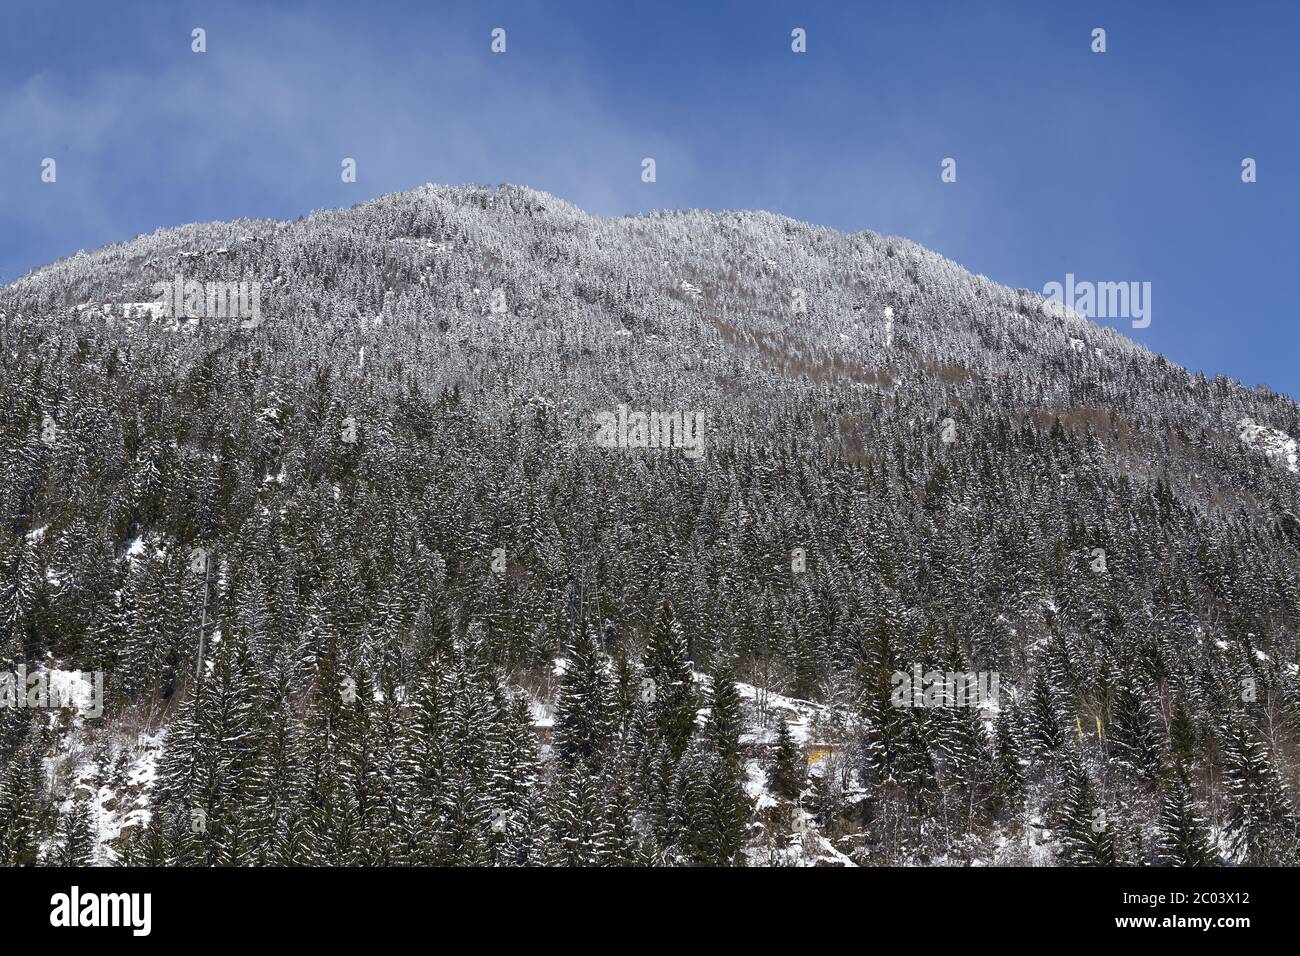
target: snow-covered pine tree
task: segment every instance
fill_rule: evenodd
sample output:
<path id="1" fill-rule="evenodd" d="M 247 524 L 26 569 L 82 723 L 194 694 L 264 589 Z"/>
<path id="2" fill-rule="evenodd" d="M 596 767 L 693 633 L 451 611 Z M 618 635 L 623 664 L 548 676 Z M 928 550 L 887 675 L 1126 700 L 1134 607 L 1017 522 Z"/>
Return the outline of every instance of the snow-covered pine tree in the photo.
<path id="1" fill-rule="evenodd" d="M 1161 777 L 1161 801 L 1156 842 L 1158 864 L 1166 866 L 1210 866 L 1218 862 L 1211 848 L 1211 835 L 1205 820 L 1196 804 L 1191 785 L 1185 771 L 1180 768 L 1172 768 Z"/>
<path id="2" fill-rule="evenodd" d="M 69 809 L 60 814 L 54 843 L 47 860 L 48 865 L 64 867 L 86 867 L 92 862 L 96 839 L 89 802 L 83 799 L 73 800 Z"/>
<path id="3" fill-rule="evenodd" d="M 806 767 L 802 753 L 795 741 L 784 718 L 776 716 L 776 736 L 771 748 L 766 772 L 768 788 L 773 795 L 782 800 L 796 802 L 803 791 L 806 775 Z"/>
<path id="4" fill-rule="evenodd" d="M 1226 779 L 1228 811 L 1223 832 L 1237 860 L 1247 865 L 1291 865 L 1296 857 L 1296 817 L 1293 805 L 1267 748 L 1244 717 L 1233 714 L 1221 728 L 1224 774 Z"/>
<path id="5" fill-rule="evenodd" d="M 670 604 L 665 601 L 649 634 L 643 665 L 643 677 L 652 683 L 644 685 L 651 700 L 650 709 L 656 727 L 674 760 L 678 759 L 686 747 L 695 730 L 696 698 L 692 668 L 684 632 L 677 620 Z"/>
<path id="6" fill-rule="evenodd" d="M 1063 793 L 1057 833 L 1061 849 L 1060 862 L 1072 866 L 1113 866 L 1117 862 L 1108 811 L 1103 804 L 1082 757 L 1074 748 L 1066 748 L 1062 775 Z"/>
<path id="7" fill-rule="evenodd" d="M 556 751 L 569 767 L 582 763 L 597 770 L 603 762 L 605 748 L 610 743 L 613 722 L 611 689 L 604 662 L 590 632 L 576 631 L 566 653 L 566 660 L 557 697 L 555 724 Z"/>

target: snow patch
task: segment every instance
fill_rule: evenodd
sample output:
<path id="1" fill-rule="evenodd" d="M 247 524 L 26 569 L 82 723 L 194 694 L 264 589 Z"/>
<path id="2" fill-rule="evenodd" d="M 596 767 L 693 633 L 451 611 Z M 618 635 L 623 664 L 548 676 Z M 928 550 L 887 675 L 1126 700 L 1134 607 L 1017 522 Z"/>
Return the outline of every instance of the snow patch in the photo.
<path id="1" fill-rule="evenodd" d="M 1281 464 L 1293 473 L 1300 473 L 1300 454 L 1296 440 L 1283 431 L 1256 423 L 1254 419 L 1247 417 L 1238 422 L 1240 440 L 1249 447 L 1263 452 L 1269 459 Z"/>

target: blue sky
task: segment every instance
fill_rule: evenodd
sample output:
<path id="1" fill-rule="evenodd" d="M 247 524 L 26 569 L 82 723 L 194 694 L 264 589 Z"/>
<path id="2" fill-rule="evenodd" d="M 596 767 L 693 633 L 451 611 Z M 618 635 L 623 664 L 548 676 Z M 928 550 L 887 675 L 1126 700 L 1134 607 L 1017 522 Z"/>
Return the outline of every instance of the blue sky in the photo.
<path id="1" fill-rule="evenodd" d="M 1299 154 L 1300 4 L 1289 2 L 792 2 L 404 2 L 114 2 L 8 3 L 0 17 L 0 279 L 6 283 L 41 263 L 168 225 L 241 216 L 287 218 L 433 182 L 521 183 L 555 193 L 595 213 L 624 214 L 659 208 L 763 208 L 848 231 L 867 229 L 906 236 L 1004 284 L 1035 290 L 1072 272 L 1079 280 L 1152 282 L 1152 325 L 1125 333 L 1182 364 L 1300 396 L 1296 323 L 1300 186 L 1288 164 Z M 357 159 L 357 183 L 340 182 L 341 158 Z M 792 28 L 807 29 L 807 54 L 790 52 Z M 1242 158 L 1257 159 L 1258 183 L 1241 183 Z M 190 52 L 192 28 L 207 30 L 207 54 Z M 1107 53 L 1090 52 L 1092 28 L 1107 29 Z M 491 54 L 490 31 L 506 29 L 507 53 Z M 656 158 L 657 183 L 641 182 L 641 159 Z M 939 181 L 944 157 L 957 159 L 957 182 Z M 57 183 L 39 179 L 44 157 L 57 159 Z"/>

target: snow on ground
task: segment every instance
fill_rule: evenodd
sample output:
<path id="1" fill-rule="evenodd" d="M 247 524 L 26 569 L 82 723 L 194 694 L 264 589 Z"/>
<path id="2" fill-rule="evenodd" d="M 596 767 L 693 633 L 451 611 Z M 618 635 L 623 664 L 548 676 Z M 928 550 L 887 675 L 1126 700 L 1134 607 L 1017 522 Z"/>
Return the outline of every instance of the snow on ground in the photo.
<path id="1" fill-rule="evenodd" d="M 128 786 L 139 794 L 121 816 L 121 823 L 117 828 L 117 832 L 132 826 L 147 826 L 151 815 L 148 805 L 148 796 L 157 777 L 157 762 L 163 750 L 164 730 L 155 735 L 141 734 L 137 741 L 137 750 L 127 775 Z"/>
<path id="2" fill-rule="evenodd" d="M 391 242 L 402 244 L 422 245 L 426 249 L 439 253 L 446 253 L 450 251 L 452 247 L 452 243 L 448 241 L 442 241 L 429 238 L 400 236 L 390 239 Z"/>
<path id="3" fill-rule="evenodd" d="M 152 734 L 143 732 L 132 738 L 118 731 L 103 731 L 99 722 L 86 723 L 78 719 L 62 726 L 54 746 L 44 760 L 45 774 L 61 813 L 70 812 L 78 801 L 88 802 L 95 841 L 91 856 L 94 865 L 113 865 L 118 857 L 112 845 L 127 829 L 146 826 L 150 819 L 149 803 L 151 791 L 157 776 L 157 763 L 162 752 L 165 730 Z M 47 841 L 45 852 L 53 848 Z"/>
<path id="4" fill-rule="evenodd" d="M 153 555 L 156 560 L 164 560 L 168 553 L 166 548 L 167 542 L 160 536 L 156 534 L 147 534 L 130 540 L 123 556 L 126 560 L 133 563 L 146 555 L 152 543 L 153 549 Z"/>
<path id="5" fill-rule="evenodd" d="M 102 699 L 97 699 L 96 682 L 93 673 L 76 670 L 64 670 L 55 668 L 42 671 L 49 683 L 49 693 L 51 701 L 56 701 L 66 705 L 69 709 L 75 708 L 79 714 L 97 716 L 102 710 Z M 102 677 L 100 677 L 98 694 L 102 697 Z"/>
<path id="6" fill-rule="evenodd" d="M 122 303 L 120 307 L 122 314 L 125 318 L 148 318 L 156 321 L 165 317 L 168 306 L 162 302 L 137 302 L 133 303 Z"/>
<path id="7" fill-rule="evenodd" d="M 849 715 L 837 713 L 830 707 L 760 688 L 744 682 L 737 682 L 746 728 L 740 736 L 741 746 L 751 755 L 744 763 L 744 788 L 759 815 L 778 816 L 783 804 L 768 791 L 765 751 L 775 740 L 778 719 L 785 721 L 796 744 L 806 749 L 822 742 L 820 736 L 832 723 L 851 724 Z M 753 841 L 743 852 L 750 865 L 815 866 L 821 865 L 852 866 L 857 865 L 820 833 L 811 815 L 801 806 L 791 807 L 793 833 L 787 839 L 775 840 L 766 835 Z M 554 699 L 545 699 L 556 690 L 568 663 L 565 658 L 555 658 L 550 669 L 553 676 L 549 691 L 525 689 L 535 730 L 544 731 L 554 728 Z M 711 677 L 696 671 L 693 676 L 702 696 L 710 687 Z M 702 726 L 707 720 L 710 708 L 702 707 L 697 713 L 697 723 Z M 824 770 L 823 762 L 813 761 L 809 773 L 815 777 Z M 864 798 L 860 793 L 845 793 L 846 802 L 851 803 Z M 549 753 L 549 746 L 543 746 L 544 759 Z"/>
<path id="8" fill-rule="evenodd" d="M 1260 450 L 1270 459 L 1282 465 L 1294 473 L 1300 473 L 1300 453 L 1296 440 L 1283 431 L 1256 423 L 1252 418 L 1247 417 L 1239 420 L 1239 439 L 1249 447 Z"/>
<path id="9" fill-rule="evenodd" d="M 41 664 L 30 671 L 0 672 L 0 706 L 8 707 L 21 706 L 40 707 L 49 711 L 52 719 L 56 719 L 63 712 L 71 713 L 74 723 L 79 724 L 83 717 L 96 718 L 102 713 L 102 676 L 97 680 L 94 673 L 65 669 L 52 665 Z"/>
<path id="10" fill-rule="evenodd" d="M 532 717 L 532 727 L 537 728 L 548 729 L 554 727 L 555 720 L 553 704 L 545 703 L 538 700 L 530 694 L 528 697 L 528 701 Z"/>
<path id="11" fill-rule="evenodd" d="M 125 787 L 120 791 L 107 781 L 94 790 L 91 800 L 92 815 L 97 835 L 96 864 L 109 865 L 116 855 L 108 844 L 118 839 L 124 830 L 147 826 L 150 820 L 149 796 L 157 775 L 157 762 L 160 755 L 163 732 L 156 735 L 141 734 L 133 748 L 115 751 L 114 756 L 120 753 L 126 754 Z M 96 774 L 104 769 L 91 761 L 80 767 L 79 787 L 92 787 Z"/>
<path id="12" fill-rule="evenodd" d="M 787 866 L 802 867 L 831 866 L 858 867 L 850 858 L 833 847 L 831 843 L 812 829 L 794 837 L 789 846 L 779 849 L 774 849 L 762 846 L 752 846 L 745 848 L 742 852 L 748 866 Z"/>
<path id="13" fill-rule="evenodd" d="M 750 760 L 745 763 L 746 780 L 744 784 L 747 795 L 755 801 L 756 809 L 761 810 L 777 806 L 777 800 L 768 792 L 766 780 L 766 771 L 761 762 L 756 760 Z"/>
<path id="14" fill-rule="evenodd" d="M 749 865 L 806 866 L 831 865 L 853 867 L 857 865 L 846 855 L 837 849 L 818 830 L 811 815 L 801 807 L 792 808 L 793 818 L 793 831 L 787 845 L 779 848 L 760 843 L 748 845 L 743 852 Z M 760 760 L 748 760 L 745 764 L 745 792 L 755 803 L 756 811 L 760 814 L 778 809 L 781 804 L 767 790 L 766 771 Z"/>
<path id="15" fill-rule="evenodd" d="M 775 724 L 772 718 L 777 717 L 785 720 L 792 738 L 802 747 L 815 741 L 814 725 L 823 722 L 830 714 L 830 710 L 825 706 L 762 689 L 739 681 L 737 685 L 741 697 L 751 710 L 751 717 L 754 723 L 752 730 L 741 737 L 741 744 L 771 744 L 776 738 Z M 759 726 L 757 716 L 762 709 L 769 716 L 765 726 Z"/>
<path id="16" fill-rule="evenodd" d="M 168 303 L 160 301 L 150 302 L 129 302 L 83 303 L 74 307 L 76 312 L 85 315 L 102 317 L 111 322 L 116 315 L 126 319 L 148 319 L 155 322 L 167 317 Z"/>

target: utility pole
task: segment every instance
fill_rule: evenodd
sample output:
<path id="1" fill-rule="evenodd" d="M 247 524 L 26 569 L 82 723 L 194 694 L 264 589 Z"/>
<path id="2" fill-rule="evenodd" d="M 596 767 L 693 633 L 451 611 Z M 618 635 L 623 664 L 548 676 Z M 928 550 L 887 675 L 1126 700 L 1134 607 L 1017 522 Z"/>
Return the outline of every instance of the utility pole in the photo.
<path id="1" fill-rule="evenodd" d="M 196 685 L 202 678 L 207 614 L 209 594 L 211 555 L 204 550 L 203 554 L 204 586 L 196 669 Z"/>

